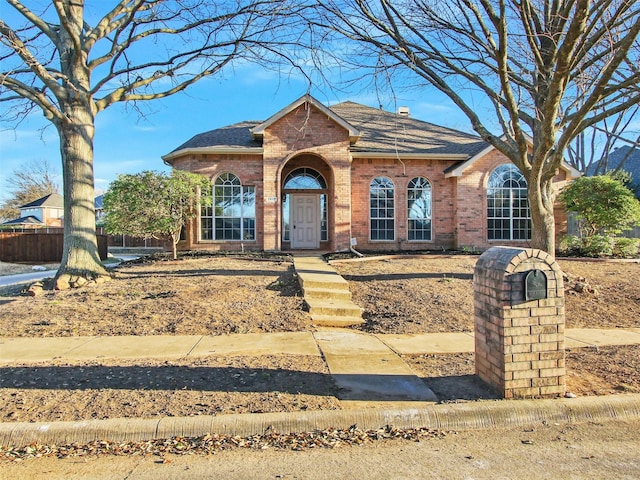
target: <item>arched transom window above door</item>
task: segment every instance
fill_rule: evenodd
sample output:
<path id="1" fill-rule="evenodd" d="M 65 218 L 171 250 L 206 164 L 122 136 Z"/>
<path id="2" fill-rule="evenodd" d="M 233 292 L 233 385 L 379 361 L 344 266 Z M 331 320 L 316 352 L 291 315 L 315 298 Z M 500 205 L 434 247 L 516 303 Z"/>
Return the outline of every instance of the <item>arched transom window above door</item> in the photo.
<path id="1" fill-rule="evenodd" d="M 304 167 L 293 170 L 286 178 L 284 184 L 284 189 L 303 189 L 322 190 L 328 188 L 325 180 L 319 172 L 309 168 Z"/>

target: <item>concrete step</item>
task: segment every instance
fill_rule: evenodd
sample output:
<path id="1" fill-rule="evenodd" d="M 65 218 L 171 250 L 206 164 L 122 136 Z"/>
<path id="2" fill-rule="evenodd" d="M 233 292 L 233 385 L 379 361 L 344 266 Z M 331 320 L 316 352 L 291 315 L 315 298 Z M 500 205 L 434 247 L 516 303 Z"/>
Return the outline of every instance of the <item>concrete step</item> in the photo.
<path id="1" fill-rule="evenodd" d="M 347 327 L 364 324 L 366 322 L 359 316 L 348 317 L 348 316 L 320 315 L 312 315 L 312 321 L 316 326 L 327 327 Z"/>
<path id="2" fill-rule="evenodd" d="M 301 287 L 304 289 L 312 288 L 321 289 L 338 289 L 349 290 L 349 283 L 343 278 L 334 272 L 334 273 L 319 274 L 313 273 L 314 274 L 297 271 Z"/>
<path id="3" fill-rule="evenodd" d="M 343 300 L 309 298 L 305 297 L 305 301 L 309 307 L 309 312 L 312 316 L 317 315 L 352 316 L 362 316 L 362 308 L 352 302 Z"/>
<path id="4" fill-rule="evenodd" d="M 307 288 L 303 288 L 303 294 L 305 298 L 326 299 L 334 299 L 339 300 L 350 301 L 352 297 L 350 290 L 346 289 L 326 288 L 317 288 L 309 287 Z"/>

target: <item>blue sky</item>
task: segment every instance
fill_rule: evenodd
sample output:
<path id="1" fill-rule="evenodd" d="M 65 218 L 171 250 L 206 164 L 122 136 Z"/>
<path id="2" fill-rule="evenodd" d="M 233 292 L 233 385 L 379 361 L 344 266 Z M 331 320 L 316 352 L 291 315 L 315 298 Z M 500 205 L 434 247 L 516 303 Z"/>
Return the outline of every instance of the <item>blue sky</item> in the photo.
<path id="1" fill-rule="evenodd" d="M 165 99 L 143 103 L 145 117 L 123 104 L 113 106 L 97 115 L 94 167 L 96 192 L 105 191 L 118 174 L 139 172 L 146 170 L 169 170 L 162 162 L 161 156 L 168 153 L 196 134 L 245 120 L 264 120 L 307 92 L 307 84 L 301 79 L 291 78 L 281 81 L 275 72 L 266 71 L 257 66 L 245 65 L 221 76 L 205 79 L 184 92 Z M 350 92 L 333 93 L 327 88 L 311 90 L 312 95 L 327 105 L 349 100 L 376 107 L 382 102 L 385 110 L 394 111 L 400 105 L 410 107 L 412 117 L 465 131 L 471 132 L 469 122 L 446 97 L 430 89 L 415 90 L 410 93 L 391 95 L 381 94 L 355 86 Z M 53 171 L 62 172 L 57 132 L 37 111 L 15 130 L 1 130 L 0 135 L 0 200 L 5 197 L 5 181 L 8 175 L 27 164 L 47 160 Z"/>

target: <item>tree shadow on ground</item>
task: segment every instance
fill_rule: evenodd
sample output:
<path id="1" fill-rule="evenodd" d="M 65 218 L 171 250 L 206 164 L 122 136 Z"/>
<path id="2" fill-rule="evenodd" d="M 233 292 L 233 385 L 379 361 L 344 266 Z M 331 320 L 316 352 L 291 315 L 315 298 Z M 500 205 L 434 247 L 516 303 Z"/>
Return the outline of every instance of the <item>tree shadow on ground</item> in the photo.
<path id="1" fill-rule="evenodd" d="M 422 273 L 382 274 L 360 275 L 352 275 L 346 274 L 342 277 L 348 281 L 359 282 L 382 281 L 392 281 L 418 279 L 434 279 L 439 280 L 446 279 L 473 280 L 473 274 L 447 272 L 435 273 L 430 273 L 420 272 Z"/>
<path id="2" fill-rule="evenodd" d="M 110 389 L 129 390 L 176 390 L 185 389 L 203 391 L 246 392 L 266 392 L 303 393 L 313 395 L 328 395 L 335 396 L 337 389 L 330 374 L 281 369 L 257 368 L 213 367 L 201 366 L 194 367 L 173 365 L 159 366 L 110 366 L 102 365 L 74 366 L 25 366 L 0 368 L 0 388 L 64 390 Z"/>

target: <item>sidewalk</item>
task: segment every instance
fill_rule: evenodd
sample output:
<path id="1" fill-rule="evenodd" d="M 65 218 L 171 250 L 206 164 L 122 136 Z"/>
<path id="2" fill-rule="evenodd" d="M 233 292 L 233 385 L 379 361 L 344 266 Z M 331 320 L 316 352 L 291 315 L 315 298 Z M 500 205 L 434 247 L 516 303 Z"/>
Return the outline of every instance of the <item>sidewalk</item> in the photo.
<path id="1" fill-rule="evenodd" d="M 197 436 L 213 433 L 247 436 L 273 430 L 279 432 L 300 432 L 330 428 L 347 428 L 355 424 L 364 429 L 393 425 L 398 428 L 474 429 L 533 424 L 593 422 L 640 418 L 640 394 L 548 400 L 503 400 L 437 404 L 437 399 L 400 358 L 400 354 L 473 352 L 473 335 L 469 333 L 441 333 L 414 335 L 370 335 L 342 329 L 328 329 L 317 332 L 306 332 L 209 336 L 81 337 L 55 338 L 0 338 L 0 364 L 10 369 L 11 365 L 61 359 L 73 362 L 105 359 L 168 358 L 198 357 L 213 354 L 232 356 L 245 355 L 289 354 L 323 356 L 341 391 L 342 410 L 163 418 L 153 419 L 130 418 L 68 422 L 0 423 L 0 445 L 9 445 L 86 443 L 97 440 L 136 441 L 177 436 Z M 566 332 L 567 346 L 582 347 L 627 344 L 640 344 L 640 329 L 620 330 L 572 329 Z"/>
<path id="2" fill-rule="evenodd" d="M 56 359 L 72 361 L 84 361 L 105 359 L 166 358 L 200 357 L 215 354 L 231 356 L 236 355 L 260 355 L 281 354 L 321 356 L 317 341 L 329 331 L 336 342 L 343 336 L 354 351 L 367 351 L 361 346 L 374 337 L 396 354 L 404 355 L 462 353 L 474 351 L 474 333 L 431 333 L 407 335 L 385 334 L 371 335 L 343 329 L 325 329 L 318 332 L 267 333 L 263 334 L 236 334 L 219 336 L 144 336 L 90 337 L 0 337 L 0 364 L 41 362 Z M 640 344 L 640 328 L 626 329 L 566 329 L 566 348 Z"/>
<path id="3" fill-rule="evenodd" d="M 400 358 L 400 354 L 441 354 L 473 351 L 473 333 L 442 333 L 411 335 L 371 335 L 343 329 L 326 329 L 318 332 L 304 332 L 210 336 L 186 336 L 15 338 L 0 337 L 0 365 L 11 369 L 11 365 L 60 359 L 72 362 L 108 359 L 163 358 L 168 359 L 211 355 L 249 355 L 288 354 L 323 356 L 339 387 L 342 410 L 146 419 L 139 418 L 35 423 L 0 423 L 0 445 L 9 445 L 85 443 L 96 440 L 135 441 L 176 436 L 198 436 L 213 432 L 235 435 L 255 435 L 270 429 L 281 432 L 298 432 L 331 427 L 343 429 L 355 424 L 362 428 L 378 428 L 385 425 L 407 428 L 472 429 L 505 426 L 538 424 L 542 422 L 566 423 L 640 418 L 640 395 L 622 395 L 550 400 L 487 401 L 437 404 L 437 399 Z M 623 330 L 571 329 L 566 332 L 566 343 L 569 348 L 640 343 L 640 328 Z"/>

